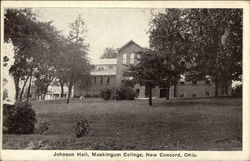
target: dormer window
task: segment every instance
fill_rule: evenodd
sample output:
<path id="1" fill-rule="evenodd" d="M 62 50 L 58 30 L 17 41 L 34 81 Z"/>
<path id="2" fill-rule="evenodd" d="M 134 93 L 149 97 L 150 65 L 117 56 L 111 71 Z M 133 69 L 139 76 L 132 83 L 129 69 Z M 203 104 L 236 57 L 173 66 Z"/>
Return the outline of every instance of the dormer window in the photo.
<path id="1" fill-rule="evenodd" d="M 134 58 L 135 54 L 133 52 L 130 56 L 130 64 L 134 64 Z"/>
<path id="2" fill-rule="evenodd" d="M 123 54 L 123 64 L 127 64 L 127 54 Z"/>

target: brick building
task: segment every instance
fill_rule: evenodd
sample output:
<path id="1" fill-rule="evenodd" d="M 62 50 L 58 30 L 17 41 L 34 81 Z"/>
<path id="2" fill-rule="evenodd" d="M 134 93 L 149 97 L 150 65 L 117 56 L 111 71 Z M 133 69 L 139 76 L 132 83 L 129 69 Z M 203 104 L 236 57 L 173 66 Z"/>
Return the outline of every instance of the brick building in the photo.
<path id="1" fill-rule="evenodd" d="M 81 94 L 99 95 L 100 90 L 106 88 L 110 88 L 118 87 L 123 79 L 123 71 L 126 70 L 126 65 L 131 64 L 136 64 L 138 60 L 136 58 L 140 56 L 136 53 L 145 49 L 131 40 L 117 50 L 117 59 L 100 59 L 98 63 L 94 64 L 95 68 L 90 72 L 93 77 L 93 86 L 87 91 Z M 201 81 L 186 81 L 184 75 L 178 82 L 175 88 L 173 86 L 170 88 L 170 92 L 169 97 L 174 99 L 174 90 L 175 90 L 175 97 L 177 98 L 184 97 L 182 98 L 201 97 L 207 97 L 214 96 L 215 92 L 215 84 L 209 79 Z M 143 98 L 148 96 L 148 91 L 147 87 L 136 84 L 135 89 L 139 97 Z M 152 97 L 166 97 L 166 89 L 162 88 L 156 86 L 156 87 L 152 89 Z M 79 95 L 80 92 L 77 92 L 77 90 L 75 87 L 75 95 Z M 219 96 L 224 95 L 219 88 Z"/>

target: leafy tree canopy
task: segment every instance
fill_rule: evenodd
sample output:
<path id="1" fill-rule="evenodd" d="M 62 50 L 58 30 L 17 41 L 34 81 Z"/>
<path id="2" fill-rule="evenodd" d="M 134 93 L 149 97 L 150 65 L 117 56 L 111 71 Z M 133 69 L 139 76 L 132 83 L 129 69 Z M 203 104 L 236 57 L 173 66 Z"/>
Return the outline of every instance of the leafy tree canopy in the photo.
<path id="1" fill-rule="evenodd" d="M 116 50 L 111 47 L 112 48 L 107 48 L 105 49 L 103 54 L 102 54 L 100 58 L 103 59 L 110 59 L 117 58 L 117 54 Z"/>

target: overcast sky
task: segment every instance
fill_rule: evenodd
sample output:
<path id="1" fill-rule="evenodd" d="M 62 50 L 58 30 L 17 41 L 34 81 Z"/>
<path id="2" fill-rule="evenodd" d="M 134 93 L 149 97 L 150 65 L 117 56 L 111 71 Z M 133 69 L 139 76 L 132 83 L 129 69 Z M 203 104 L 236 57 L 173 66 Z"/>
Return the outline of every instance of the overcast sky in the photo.
<path id="1" fill-rule="evenodd" d="M 110 47 L 119 48 L 130 40 L 133 40 L 137 43 L 143 47 L 149 47 L 149 36 L 147 32 L 149 28 L 149 21 L 151 17 L 151 12 L 157 13 L 163 10 L 161 9 L 151 9 L 133 8 L 135 9 L 118 8 L 114 9 L 110 8 L 34 8 L 34 12 L 38 15 L 41 20 L 48 21 L 53 21 L 53 25 L 59 30 L 62 30 L 63 35 L 67 35 L 69 31 L 69 23 L 73 22 L 80 13 L 86 24 L 87 30 L 87 42 L 90 46 L 90 52 L 89 57 L 95 62 L 100 56 L 103 52 L 106 47 Z"/>

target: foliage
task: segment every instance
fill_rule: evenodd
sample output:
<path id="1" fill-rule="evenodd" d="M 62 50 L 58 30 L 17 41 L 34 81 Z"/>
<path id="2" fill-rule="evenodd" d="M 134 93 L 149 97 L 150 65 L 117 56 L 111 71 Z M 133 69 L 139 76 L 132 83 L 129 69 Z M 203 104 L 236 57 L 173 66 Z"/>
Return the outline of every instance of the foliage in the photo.
<path id="1" fill-rule="evenodd" d="M 71 29 L 70 33 L 68 37 L 68 40 L 66 44 L 64 53 L 63 54 L 64 60 L 66 60 L 63 65 L 64 70 L 65 68 L 66 84 L 68 85 L 69 91 L 67 102 L 68 104 L 69 102 L 69 98 L 70 98 L 73 85 L 81 84 L 81 87 L 85 87 L 89 85 L 90 75 L 90 71 L 91 67 L 88 59 L 87 58 L 88 48 L 88 44 L 85 43 L 85 34 L 86 32 L 84 20 L 82 19 L 80 15 L 76 19 L 73 23 L 69 24 L 71 25 Z"/>
<path id="2" fill-rule="evenodd" d="M 27 102 L 18 102 L 14 105 L 15 106 L 3 104 L 3 126 L 4 126 L 6 130 L 5 132 L 7 133 L 24 134 L 33 133 L 35 126 L 34 128 L 36 121 L 36 115 L 34 110 L 32 109 L 31 108 L 31 104 Z"/>
<path id="3" fill-rule="evenodd" d="M 189 49 L 188 49 L 190 42 L 188 39 L 187 34 L 183 31 L 185 31 L 185 26 L 182 20 L 182 15 L 183 11 L 180 9 L 166 9 L 164 13 L 159 13 L 158 15 L 154 15 L 151 21 L 151 26 L 149 31 L 150 35 L 150 48 L 159 55 L 155 55 L 162 59 L 164 63 L 162 65 L 161 72 L 162 72 L 161 76 L 159 80 L 160 82 L 160 86 L 166 88 L 167 92 L 166 98 L 169 99 L 169 91 L 171 85 L 176 85 L 181 75 L 185 73 L 186 69 L 185 63 L 189 59 L 189 55 L 187 53 Z M 174 94 L 175 96 L 175 91 Z"/>
<path id="4" fill-rule="evenodd" d="M 41 134 L 46 134 L 47 133 L 49 129 L 50 123 L 49 121 L 45 119 L 40 119 L 42 120 L 38 120 L 38 122 L 36 124 L 36 130 Z"/>
<path id="5" fill-rule="evenodd" d="M 100 58 L 103 59 L 108 59 L 117 58 L 117 53 L 115 49 L 111 48 L 106 48 Z"/>
<path id="6" fill-rule="evenodd" d="M 241 84 L 240 84 L 236 85 L 236 86 L 232 88 L 232 96 L 237 97 L 242 97 L 242 89 L 243 85 Z"/>
<path id="7" fill-rule="evenodd" d="M 179 76 L 185 72 L 191 72 L 191 79 L 204 79 L 209 74 L 215 82 L 216 86 L 215 95 L 218 95 L 218 84 L 229 84 L 233 80 L 238 80 L 242 72 L 242 9 L 166 9 L 164 13 L 159 13 L 152 18 L 150 32 L 150 48 L 158 53 L 166 56 L 165 60 L 173 66 L 174 75 L 168 77 L 169 81 L 174 83 L 178 80 Z M 184 61 L 185 66 L 181 65 Z"/>
<path id="8" fill-rule="evenodd" d="M 87 98 L 96 98 L 101 97 L 97 94 L 85 94 L 84 97 Z"/>
<path id="9" fill-rule="evenodd" d="M 119 100 L 134 100 L 136 96 L 136 93 L 132 88 L 120 87 L 116 89 L 116 99 Z"/>
<path id="10" fill-rule="evenodd" d="M 238 80 L 240 75 L 242 75 L 242 9 L 191 9 L 184 12 L 185 16 L 184 20 L 187 26 L 186 31 L 191 42 L 189 50 L 189 54 L 192 58 L 193 66 L 192 70 L 196 72 L 196 78 L 203 78 L 207 75 L 211 76 L 214 81 L 216 86 L 215 95 L 218 96 L 218 84 L 224 84 L 226 88 L 232 80 Z"/>
<path id="11" fill-rule="evenodd" d="M 27 96 L 31 95 L 30 94 L 30 89 L 32 77 L 34 76 L 34 72 L 41 77 L 40 82 L 36 84 L 39 86 L 38 89 L 42 88 L 45 92 L 44 85 L 46 87 L 48 80 L 43 78 L 45 78 L 44 73 L 52 75 L 51 70 L 54 71 L 53 66 L 53 62 L 58 49 L 60 48 L 57 40 L 59 33 L 56 28 L 51 25 L 52 22 L 41 22 L 36 19 L 36 15 L 33 13 L 31 9 L 6 9 L 4 17 L 5 32 L 4 37 L 5 42 L 9 43 L 13 43 L 15 57 L 14 65 L 11 65 L 10 72 L 13 76 L 15 82 L 16 92 L 16 99 L 22 99 L 23 92 L 28 80 L 30 80 L 28 90 Z M 21 93 L 19 91 L 20 87 L 18 86 L 23 79 L 24 81 Z"/>
<path id="12" fill-rule="evenodd" d="M 85 24 L 81 16 L 78 16 L 74 23 L 70 24 L 71 28 L 69 36 L 65 39 L 56 29 L 52 24 L 52 22 L 41 22 L 36 19 L 36 16 L 31 9 L 6 9 L 4 17 L 5 31 L 4 38 L 5 42 L 13 42 L 15 53 L 15 61 L 13 66 L 11 66 L 10 71 L 14 78 L 16 90 L 16 99 L 21 99 L 26 85 L 29 84 L 28 88 L 27 99 L 29 99 L 32 80 L 35 79 L 36 92 L 39 97 L 44 98 L 47 92 L 48 87 L 55 78 L 59 80 L 61 87 L 66 84 L 70 89 L 71 93 L 72 86 L 77 84 L 82 88 L 88 88 L 91 84 L 89 71 L 90 71 L 89 59 L 87 58 L 88 46 L 85 42 L 86 33 Z M 21 81 L 24 81 L 21 93 L 19 85 Z M 69 92 L 68 102 L 71 95 Z M 6 62 L 9 58 L 5 58 Z"/>
<path id="13" fill-rule="evenodd" d="M 133 88 L 136 83 L 134 79 L 124 79 L 121 81 L 121 85 L 122 87 Z"/>
<path id="14" fill-rule="evenodd" d="M 73 125 L 73 128 L 75 132 L 75 134 L 77 138 L 85 136 L 89 133 L 89 123 L 87 119 L 82 117 L 83 118 L 76 118 L 76 123 L 74 127 Z"/>
<path id="15" fill-rule="evenodd" d="M 41 25 L 43 29 L 46 33 L 48 38 L 46 47 L 44 53 L 40 55 L 40 59 L 37 63 L 37 66 L 34 71 L 35 83 L 37 95 L 42 96 L 43 100 L 47 92 L 48 86 L 53 82 L 55 77 L 56 77 L 56 69 L 57 61 L 59 61 L 55 58 L 58 58 L 61 51 L 62 51 L 61 46 L 62 37 L 60 36 L 60 32 L 57 31 L 55 27 L 51 25 L 51 22 L 46 23 L 42 23 Z"/>
<path id="16" fill-rule="evenodd" d="M 101 98 L 103 98 L 105 100 L 109 100 L 111 97 L 112 89 L 104 88 L 106 89 L 101 90 L 100 93 Z"/>
<path id="17" fill-rule="evenodd" d="M 175 69 L 174 67 L 166 56 L 167 55 L 159 54 L 159 53 L 149 49 L 144 51 L 138 52 L 141 56 L 138 63 L 134 65 L 130 65 L 127 70 L 127 71 L 124 72 L 124 76 L 129 77 L 131 77 L 134 82 L 137 82 L 148 87 L 149 87 L 149 105 L 152 105 L 152 88 L 156 85 L 158 85 L 163 84 L 167 82 L 171 82 L 174 78 L 175 74 Z"/>
<path id="18" fill-rule="evenodd" d="M 40 44 L 38 40 L 39 40 L 39 35 L 41 34 L 41 30 L 36 22 L 36 18 L 34 14 L 32 13 L 30 9 L 6 9 L 4 16 L 4 41 L 8 43 L 12 42 L 14 46 L 15 56 L 14 55 L 15 60 L 14 64 L 10 69 L 10 73 L 13 75 L 15 83 L 16 91 L 16 99 L 18 99 L 19 89 L 19 83 L 21 78 L 26 76 L 30 74 L 32 66 L 32 54 L 37 53 L 36 49 L 37 50 L 39 49 L 38 45 Z"/>

